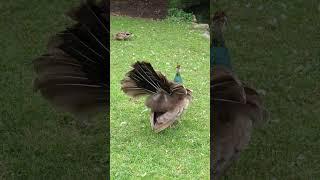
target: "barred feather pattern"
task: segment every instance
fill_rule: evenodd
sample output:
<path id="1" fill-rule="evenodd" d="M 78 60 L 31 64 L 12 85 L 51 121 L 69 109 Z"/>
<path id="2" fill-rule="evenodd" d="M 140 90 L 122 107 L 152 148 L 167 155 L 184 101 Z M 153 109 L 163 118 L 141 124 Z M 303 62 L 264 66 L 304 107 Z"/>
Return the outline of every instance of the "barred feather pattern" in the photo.
<path id="1" fill-rule="evenodd" d="M 67 15 L 77 23 L 58 33 L 49 40 L 47 53 L 38 58 L 33 61 L 34 68 L 36 75 L 34 82 L 34 87 L 35 91 L 40 91 L 41 95 L 59 109 L 70 112 L 74 114 L 101 111 L 108 112 L 109 104 L 109 26 L 109 11 L 108 13 L 109 0 L 105 0 L 98 2 L 91 0 L 87 0 L 78 7 L 70 10 Z"/>

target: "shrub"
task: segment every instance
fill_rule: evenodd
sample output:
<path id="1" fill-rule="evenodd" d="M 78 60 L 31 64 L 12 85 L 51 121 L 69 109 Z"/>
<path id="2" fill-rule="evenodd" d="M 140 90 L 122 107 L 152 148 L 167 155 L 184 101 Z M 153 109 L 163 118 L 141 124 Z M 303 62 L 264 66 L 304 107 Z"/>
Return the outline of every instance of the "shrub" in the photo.
<path id="1" fill-rule="evenodd" d="M 176 8 L 172 8 L 168 10 L 168 15 L 167 19 L 168 19 L 175 22 L 191 22 L 193 18 L 193 14 L 192 13 L 188 13 L 184 11 L 181 9 Z"/>

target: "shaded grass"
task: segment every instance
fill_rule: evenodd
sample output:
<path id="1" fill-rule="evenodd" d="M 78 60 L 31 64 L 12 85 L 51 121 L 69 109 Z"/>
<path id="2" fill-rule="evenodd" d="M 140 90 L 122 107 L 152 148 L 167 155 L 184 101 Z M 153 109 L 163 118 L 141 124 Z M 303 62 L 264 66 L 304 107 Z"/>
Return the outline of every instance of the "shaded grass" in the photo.
<path id="1" fill-rule="evenodd" d="M 0 43 L 1 55 L 0 60 L 1 64 L 0 69 L 1 73 L 0 86 L 0 109 L 1 113 L 0 130 L 0 179 L 105 179 L 107 172 L 107 151 L 106 122 L 103 117 L 97 118 L 90 129 L 77 129 L 74 121 L 69 115 L 55 112 L 50 105 L 37 94 L 33 93 L 32 88 L 33 71 L 31 63 L 32 60 L 45 52 L 45 47 L 49 37 L 55 33 L 65 28 L 65 24 L 70 24 L 70 21 L 64 17 L 64 12 L 72 6 L 79 2 L 77 1 L 62 1 L 58 0 L 50 1 L 26 1 L 19 0 L 15 1 L 0 2 Z"/>
<path id="2" fill-rule="evenodd" d="M 236 1 L 227 0 L 218 2 L 212 9 L 226 9 L 229 16 L 230 24 L 226 34 L 226 42 L 231 52 L 234 68 L 241 79 L 246 81 L 258 89 L 263 89 L 266 93 L 264 99 L 270 114 L 270 120 L 263 129 L 254 132 L 252 141 L 248 149 L 242 153 L 240 160 L 233 167 L 228 174 L 229 179 L 265 179 L 316 179 L 320 177 L 320 168 L 319 164 L 320 154 L 320 136 L 319 131 L 320 127 L 319 118 L 320 111 L 319 107 L 320 89 L 319 77 L 320 59 L 319 22 L 320 6 L 319 2 L 314 0 L 306 1 L 295 0 L 291 1 L 267 1 L 263 0 L 251 1 Z"/>
<path id="3" fill-rule="evenodd" d="M 166 21 L 155 21 L 122 17 L 111 17 L 111 35 L 121 31 L 128 31 L 134 33 L 134 38 L 130 41 L 111 41 L 111 117 L 111 176 L 117 179 L 139 178 L 168 179 L 208 179 L 209 175 L 209 109 L 209 42 L 201 36 L 201 32 L 191 30 L 189 25 L 183 23 L 179 24 Z M 175 74 L 175 67 L 178 62 L 182 67 L 182 76 L 185 86 L 193 90 L 194 99 L 189 108 L 181 117 L 181 122 L 161 133 L 157 134 L 151 131 L 149 120 L 149 112 L 144 105 L 144 98 L 137 101 L 132 100 L 120 90 L 120 81 L 130 69 L 130 65 L 139 60 L 146 60 L 150 62 L 156 70 L 160 70 L 164 74 L 170 79 L 173 79 Z"/>

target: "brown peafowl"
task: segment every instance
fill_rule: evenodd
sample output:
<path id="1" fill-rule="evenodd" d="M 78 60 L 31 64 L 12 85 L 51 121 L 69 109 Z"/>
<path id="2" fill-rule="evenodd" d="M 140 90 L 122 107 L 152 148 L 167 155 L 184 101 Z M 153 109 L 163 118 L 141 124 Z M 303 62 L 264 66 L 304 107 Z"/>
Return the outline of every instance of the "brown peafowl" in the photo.
<path id="1" fill-rule="evenodd" d="M 127 73 L 125 78 L 121 82 L 122 85 L 121 88 L 126 94 L 132 97 L 148 96 L 145 102 L 146 106 L 151 109 L 150 116 L 150 121 L 152 129 L 156 132 L 159 132 L 165 129 L 174 123 L 177 119 L 187 107 L 192 97 L 192 92 L 181 84 L 182 80 L 180 73 L 180 67 L 178 64 L 176 75 L 173 81 L 168 80 L 163 74 L 154 70 L 150 63 L 146 62 L 139 62 L 139 61 L 132 65 L 133 69 Z"/>
<path id="2" fill-rule="evenodd" d="M 223 36 L 223 31 L 226 24 L 227 18 L 224 12 L 216 12 L 211 25 L 212 31 L 211 48 L 211 83 L 210 87 L 211 95 L 211 106 L 214 110 L 211 110 L 211 116 L 213 119 L 211 130 L 211 156 L 213 159 L 211 162 L 211 176 L 215 179 L 219 179 L 234 160 L 238 159 L 240 152 L 248 146 L 253 127 L 266 119 L 266 113 L 262 103 L 262 101 L 257 91 L 241 82 L 235 74 L 232 69 L 230 58 Z"/>
<path id="3" fill-rule="evenodd" d="M 133 38 L 133 34 L 129 32 L 118 32 L 118 34 L 117 32 L 114 38 L 114 39 L 119 41 L 126 40 L 130 40 L 131 38 L 132 36 Z"/>
<path id="4" fill-rule="evenodd" d="M 57 108 L 72 113 L 78 119 L 80 124 L 85 125 L 88 118 L 97 112 L 104 112 L 109 113 L 109 21 L 109 0 L 103 0 L 99 2 L 92 0 L 87 0 L 78 7 L 71 10 L 66 14 L 77 22 L 65 30 L 57 34 L 49 41 L 47 53 L 38 58 L 33 61 L 36 76 L 34 80 L 34 89 L 40 92 L 43 97 L 53 104 Z"/>

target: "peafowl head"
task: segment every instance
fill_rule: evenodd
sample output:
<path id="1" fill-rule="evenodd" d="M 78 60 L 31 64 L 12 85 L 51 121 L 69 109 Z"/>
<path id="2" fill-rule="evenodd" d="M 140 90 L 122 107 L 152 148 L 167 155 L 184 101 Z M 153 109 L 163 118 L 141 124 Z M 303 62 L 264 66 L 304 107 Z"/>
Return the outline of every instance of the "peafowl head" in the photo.
<path id="1" fill-rule="evenodd" d="M 176 67 L 176 73 L 180 73 L 180 68 L 182 67 L 178 64 Z"/>
<path id="2" fill-rule="evenodd" d="M 178 64 L 176 67 L 176 74 L 174 80 L 175 83 L 182 84 L 182 78 L 180 74 L 180 70 L 181 66 Z"/>
<path id="3" fill-rule="evenodd" d="M 217 11 L 214 15 L 214 16 L 212 20 L 212 23 L 214 24 L 212 24 L 214 28 L 219 28 L 221 31 L 222 32 L 224 31 L 226 26 L 228 23 L 228 19 L 225 12 L 223 11 Z"/>

